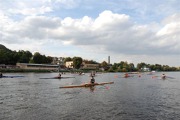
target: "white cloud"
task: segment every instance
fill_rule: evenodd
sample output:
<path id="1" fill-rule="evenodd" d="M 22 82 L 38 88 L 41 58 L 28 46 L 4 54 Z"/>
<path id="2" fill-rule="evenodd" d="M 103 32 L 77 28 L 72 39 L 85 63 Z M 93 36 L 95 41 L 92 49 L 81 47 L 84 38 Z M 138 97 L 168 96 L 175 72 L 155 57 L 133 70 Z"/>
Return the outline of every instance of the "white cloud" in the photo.
<path id="1" fill-rule="evenodd" d="M 103 50 L 105 50 L 117 53 L 132 54 L 162 54 L 161 48 L 162 49 L 166 48 L 166 54 L 170 53 L 171 55 L 174 51 L 174 55 L 180 52 L 176 49 L 180 46 L 180 42 L 178 41 L 180 30 L 180 25 L 179 21 L 172 22 L 164 24 L 162 28 L 155 32 L 150 29 L 154 29 L 148 25 L 143 25 L 137 24 L 131 20 L 129 16 L 122 14 L 115 14 L 110 11 L 103 11 L 94 21 L 91 17 L 86 16 L 81 19 L 74 19 L 69 17 L 62 20 L 58 18 L 53 18 L 42 16 L 35 16 L 27 17 L 23 20 L 19 22 L 15 22 L 10 24 L 4 30 L 11 39 L 15 36 L 22 40 L 25 38 L 33 39 L 42 41 L 48 38 L 53 40 L 62 41 L 69 44 L 71 43 L 78 46 L 82 46 L 85 45 L 88 49 L 88 45 L 91 49 L 93 44 L 103 47 Z M 96 48 L 93 49 L 96 50 Z"/>
<path id="2" fill-rule="evenodd" d="M 65 18 L 61 19 L 57 17 L 37 16 L 28 16 L 20 21 L 14 21 L 7 16 L 1 13 L 0 18 L 2 18 L 1 27 L 1 39 L 2 43 L 9 44 L 16 44 L 21 43 L 26 47 L 18 48 L 16 49 L 23 49 L 27 48 L 35 51 L 35 47 L 32 46 L 38 46 L 40 49 L 43 45 L 48 44 L 55 43 L 61 45 L 67 46 L 69 45 L 74 46 L 87 52 L 94 52 L 97 54 L 105 54 L 117 56 L 121 56 L 130 60 L 134 58 L 128 57 L 129 56 L 147 56 L 156 56 L 157 59 L 159 57 L 155 55 L 175 55 L 179 56 L 180 52 L 179 50 L 180 46 L 180 40 L 179 42 L 180 34 L 180 21 L 179 23 L 180 16 L 179 14 L 175 14 L 164 19 L 162 23 L 148 24 L 139 24 L 132 20 L 129 15 L 115 13 L 107 10 L 101 13 L 100 13 L 98 17 L 94 19 L 88 16 L 85 16 L 79 19 L 74 19 L 70 17 Z M 8 22 L 8 24 L 4 23 Z M 138 61 L 138 57 L 136 60 Z M 143 59 L 148 60 L 149 59 Z"/>
<path id="3" fill-rule="evenodd" d="M 106 26 L 108 30 L 109 29 L 113 28 L 113 29 L 117 27 L 121 27 L 119 25 L 126 27 L 126 25 L 129 25 L 129 17 L 128 15 L 120 14 L 115 14 L 110 11 L 105 10 L 107 11 L 105 11 L 100 14 L 99 14 L 98 18 L 96 18 L 94 22 L 93 27 L 96 29 L 100 28 L 101 29 L 106 29 Z"/>
<path id="4" fill-rule="evenodd" d="M 53 10 L 49 7 L 41 6 L 43 7 L 35 8 L 31 8 L 17 9 L 9 9 L 9 12 L 15 14 L 30 15 L 39 15 L 40 13 L 40 15 L 43 14 L 48 13 L 46 12 L 50 12 Z"/>

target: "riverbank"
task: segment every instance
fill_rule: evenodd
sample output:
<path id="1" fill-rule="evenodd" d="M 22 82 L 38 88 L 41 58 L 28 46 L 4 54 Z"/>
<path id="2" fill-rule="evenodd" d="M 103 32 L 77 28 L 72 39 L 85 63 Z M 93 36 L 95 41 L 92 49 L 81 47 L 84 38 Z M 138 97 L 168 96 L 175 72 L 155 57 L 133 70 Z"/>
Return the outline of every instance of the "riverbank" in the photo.
<path id="1" fill-rule="evenodd" d="M 45 73 L 58 72 L 58 71 L 59 70 L 53 70 L 39 69 L 26 69 L 14 68 L 15 69 L 10 68 L 12 69 L 2 68 L 1 67 L 0 72 L 7 73 L 14 73 L 18 72 L 25 73 L 31 72 L 38 73 Z M 59 72 L 66 72 L 77 73 L 81 73 L 79 72 L 84 73 L 86 73 L 94 71 L 99 72 L 108 73 L 106 72 L 115 73 L 117 72 L 113 71 L 109 71 L 95 70 L 80 70 L 76 69 L 72 70 L 63 70 L 65 69 L 59 71 Z M 155 71 L 158 72 L 180 72 L 178 71 Z M 142 71 L 141 73 L 143 73 Z"/>
<path id="2" fill-rule="evenodd" d="M 26 69 L 0 69 L 0 72 L 7 73 L 11 73 L 22 72 L 23 73 L 28 72 L 32 72 L 39 73 L 37 72 L 42 73 L 46 72 L 44 73 L 53 72 L 49 70 L 40 70 Z"/>
<path id="3" fill-rule="evenodd" d="M 59 71 L 57 70 L 53 70 L 39 69 L 22 69 L 18 68 L 17 70 L 17 68 L 13 69 L 7 69 L 3 68 L 5 69 L 0 69 L 0 72 L 7 73 L 14 73 L 19 72 L 24 73 L 28 72 L 41 73 L 46 73 L 57 72 Z M 90 72 L 93 70 L 60 70 L 59 72 L 75 72 L 73 73 L 77 72 L 79 73 L 82 72 Z M 101 71 L 96 71 L 99 72 L 103 72 Z"/>

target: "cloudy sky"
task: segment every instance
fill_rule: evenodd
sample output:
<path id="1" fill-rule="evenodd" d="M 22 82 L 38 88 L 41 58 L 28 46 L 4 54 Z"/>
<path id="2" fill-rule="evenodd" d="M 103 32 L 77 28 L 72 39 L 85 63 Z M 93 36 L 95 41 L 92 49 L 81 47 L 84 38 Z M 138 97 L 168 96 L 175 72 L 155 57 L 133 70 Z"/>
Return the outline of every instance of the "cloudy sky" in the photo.
<path id="1" fill-rule="evenodd" d="M 180 0 L 99 0 L 101 1 L 95 0 L 0 0 L 0 43 L 12 50 L 28 50 L 33 53 L 35 52 L 39 52 L 44 55 L 48 56 L 63 57 L 71 57 L 78 56 L 84 59 L 94 60 L 98 62 L 107 61 L 109 55 L 111 58 L 111 64 L 123 61 L 131 62 L 135 64 L 142 62 L 153 64 L 162 64 L 172 66 L 180 66 Z"/>

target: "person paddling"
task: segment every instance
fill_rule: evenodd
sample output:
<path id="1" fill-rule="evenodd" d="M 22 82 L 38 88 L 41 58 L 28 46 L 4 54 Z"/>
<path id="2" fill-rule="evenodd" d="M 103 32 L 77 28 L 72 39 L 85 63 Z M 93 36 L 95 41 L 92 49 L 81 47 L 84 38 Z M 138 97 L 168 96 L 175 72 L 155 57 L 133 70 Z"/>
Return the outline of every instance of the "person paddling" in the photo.
<path id="1" fill-rule="evenodd" d="M 59 74 L 56 78 L 62 79 L 61 78 L 61 74 L 59 72 Z"/>
<path id="2" fill-rule="evenodd" d="M 166 78 L 166 75 L 164 74 L 162 74 L 161 78 L 164 79 Z"/>
<path id="3" fill-rule="evenodd" d="M 91 76 L 91 78 L 90 83 L 92 84 L 96 83 L 95 82 L 94 76 Z"/>
<path id="4" fill-rule="evenodd" d="M 61 74 L 59 72 L 59 76 L 61 79 Z"/>
<path id="5" fill-rule="evenodd" d="M 129 75 L 130 74 L 126 73 L 124 75 L 125 78 L 129 77 Z"/>

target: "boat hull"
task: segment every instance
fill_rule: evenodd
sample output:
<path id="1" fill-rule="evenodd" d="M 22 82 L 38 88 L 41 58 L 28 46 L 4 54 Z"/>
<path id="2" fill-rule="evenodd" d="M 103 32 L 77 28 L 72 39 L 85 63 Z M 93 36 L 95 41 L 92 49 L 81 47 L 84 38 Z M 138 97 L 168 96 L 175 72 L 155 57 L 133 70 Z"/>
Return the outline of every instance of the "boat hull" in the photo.
<path id="1" fill-rule="evenodd" d="M 0 78 L 16 78 L 23 77 L 25 76 L 3 76 Z"/>
<path id="2" fill-rule="evenodd" d="M 104 82 L 102 83 L 96 83 L 92 84 L 88 83 L 80 85 L 75 85 L 67 86 L 59 87 L 62 88 L 73 88 L 86 87 L 90 87 L 98 85 L 102 85 L 109 84 L 113 84 L 115 82 Z"/>
<path id="3" fill-rule="evenodd" d="M 72 78 L 76 78 L 74 77 L 53 77 L 51 78 L 38 78 L 41 79 L 61 79 Z"/>

